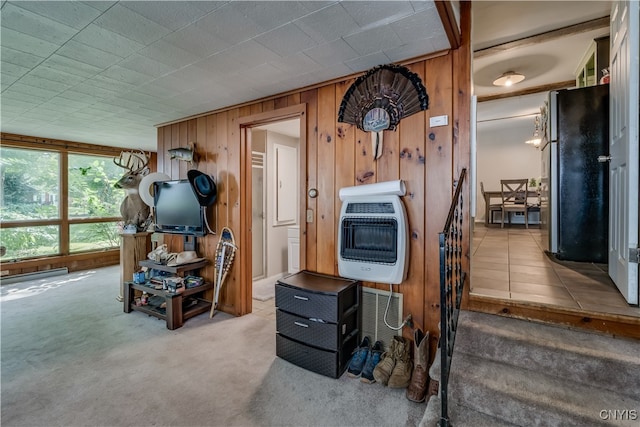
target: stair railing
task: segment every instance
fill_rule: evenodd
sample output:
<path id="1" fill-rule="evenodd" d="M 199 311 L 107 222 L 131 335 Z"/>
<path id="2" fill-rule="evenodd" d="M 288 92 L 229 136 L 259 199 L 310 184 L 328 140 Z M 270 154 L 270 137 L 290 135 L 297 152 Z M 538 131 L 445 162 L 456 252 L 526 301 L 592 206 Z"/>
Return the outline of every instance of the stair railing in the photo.
<path id="1" fill-rule="evenodd" d="M 463 169 L 458 180 L 445 225 L 443 230 L 439 235 L 440 273 L 440 301 L 441 319 L 440 326 L 441 330 L 440 337 L 441 370 L 440 375 L 441 414 L 438 427 L 449 427 L 448 406 L 447 398 L 449 374 L 461 302 L 466 274 L 462 269 L 463 241 L 463 215 L 464 199 L 461 192 L 466 175 L 466 169 Z"/>

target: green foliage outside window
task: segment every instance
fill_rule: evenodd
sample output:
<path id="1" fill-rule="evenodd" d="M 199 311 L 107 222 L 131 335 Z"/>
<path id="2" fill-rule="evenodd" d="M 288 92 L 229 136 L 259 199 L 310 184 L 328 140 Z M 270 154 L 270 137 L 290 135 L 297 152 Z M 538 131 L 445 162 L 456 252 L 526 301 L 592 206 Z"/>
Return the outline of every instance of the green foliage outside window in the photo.
<path id="1" fill-rule="evenodd" d="M 68 173 L 68 220 L 84 218 L 94 219 L 120 217 L 119 207 L 124 197 L 123 191 L 113 187 L 122 174 L 122 169 L 114 164 L 111 157 L 80 154 L 72 154 L 7 147 L 0 147 L 0 175 L 2 182 L 0 197 L 0 219 L 4 222 L 16 222 L 32 220 L 60 220 L 61 185 L 60 172 L 61 157 L 67 155 Z M 8 250 L 1 260 L 17 259 L 60 254 L 60 228 L 58 224 L 39 226 L 20 226 L 2 229 L 0 244 Z M 78 252 L 116 247 L 119 245 L 118 224 L 114 221 L 93 223 L 69 224 L 69 247 L 71 252 Z"/>

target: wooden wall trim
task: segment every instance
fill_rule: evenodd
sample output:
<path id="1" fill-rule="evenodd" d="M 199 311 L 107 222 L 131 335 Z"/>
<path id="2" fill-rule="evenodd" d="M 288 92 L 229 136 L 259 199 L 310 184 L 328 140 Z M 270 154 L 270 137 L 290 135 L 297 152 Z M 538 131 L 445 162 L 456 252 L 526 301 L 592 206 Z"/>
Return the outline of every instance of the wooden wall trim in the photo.
<path id="1" fill-rule="evenodd" d="M 461 45 L 461 31 L 459 30 L 452 4 L 447 0 L 435 0 L 435 5 L 452 49 L 458 49 Z M 464 1 L 460 1 L 461 9 L 462 9 Z"/>
<path id="2" fill-rule="evenodd" d="M 564 308 L 528 302 L 524 303 L 474 295 L 469 295 L 465 305 L 463 303 L 463 309 L 502 316 L 567 326 L 587 330 L 596 331 L 616 336 L 622 336 L 636 339 L 640 339 L 640 318 Z"/>
<path id="3" fill-rule="evenodd" d="M 300 187 L 299 200 L 299 215 L 298 222 L 301 235 L 300 242 L 300 254 L 301 270 L 305 264 L 303 247 L 307 248 L 302 235 L 305 229 L 306 195 L 306 187 L 302 178 L 306 176 L 306 146 L 307 142 L 306 131 L 307 127 L 306 116 L 306 104 L 298 104 L 252 114 L 251 109 L 247 110 L 248 115 L 243 115 L 236 120 L 240 136 L 240 160 L 242 167 L 239 172 L 240 178 L 240 228 L 236 233 L 240 248 L 245 250 L 239 250 L 236 255 L 241 268 L 240 273 L 238 300 L 239 304 L 238 311 L 240 315 L 250 313 L 252 309 L 252 250 L 252 238 L 250 232 L 252 225 L 251 175 L 252 171 L 251 148 L 250 128 L 270 123 L 289 119 L 298 118 L 300 122 L 299 153 L 299 162 L 300 178 L 303 183 Z"/>
<path id="4" fill-rule="evenodd" d="M 125 149 L 121 148 L 90 144 L 78 142 L 54 139 L 6 133 L 0 133 L 0 139 L 3 145 L 32 149 L 53 150 L 78 153 L 115 156 L 117 156 Z"/>

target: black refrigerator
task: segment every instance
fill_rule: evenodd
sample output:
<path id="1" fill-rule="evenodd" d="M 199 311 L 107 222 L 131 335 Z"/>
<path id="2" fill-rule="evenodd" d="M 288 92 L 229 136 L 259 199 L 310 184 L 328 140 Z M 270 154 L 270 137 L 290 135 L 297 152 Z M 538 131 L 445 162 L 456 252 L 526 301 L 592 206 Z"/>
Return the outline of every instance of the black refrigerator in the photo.
<path id="1" fill-rule="evenodd" d="M 543 241 L 546 250 L 561 260 L 602 263 L 608 263 L 608 163 L 599 161 L 599 156 L 607 156 L 609 152 L 609 84 L 550 92 L 547 104 L 547 116 L 543 123 L 541 207 L 541 218 Z"/>

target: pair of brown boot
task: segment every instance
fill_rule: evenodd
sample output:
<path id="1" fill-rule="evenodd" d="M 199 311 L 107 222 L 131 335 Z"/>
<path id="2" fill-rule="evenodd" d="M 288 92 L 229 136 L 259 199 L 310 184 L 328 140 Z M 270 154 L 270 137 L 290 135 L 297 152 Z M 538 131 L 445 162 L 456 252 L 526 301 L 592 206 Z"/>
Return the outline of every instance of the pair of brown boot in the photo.
<path id="1" fill-rule="evenodd" d="M 382 354 L 380 362 L 376 366 L 373 372 L 373 376 L 376 382 L 391 388 L 406 388 L 410 383 L 413 366 L 410 353 L 410 341 L 403 337 L 395 335 L 388 350 Z"/>

